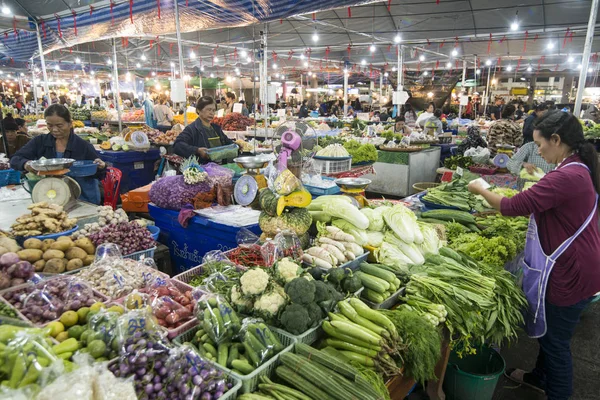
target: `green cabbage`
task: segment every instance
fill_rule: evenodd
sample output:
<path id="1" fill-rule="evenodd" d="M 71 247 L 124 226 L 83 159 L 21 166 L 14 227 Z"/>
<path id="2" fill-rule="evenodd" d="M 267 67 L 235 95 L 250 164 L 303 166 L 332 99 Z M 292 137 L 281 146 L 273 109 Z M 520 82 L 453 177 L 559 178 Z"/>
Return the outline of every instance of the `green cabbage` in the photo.
<path id="1" fill-rule="evenodd" d="M 425 223 L 419 223 L 422 232 L 424 237 L 423 243 L 418 246 L 419 249 L 423 255 L 434 254 L 438 254 L 441 246 L 439 238 L 435 229 L 431 224 Z"/>
<path id="2" fill-rule="evenodd" d="M 384 243 L 388 243 L 395 247 L 407 257 L 411 260 L 411 263 L 419 265 L 424 264 L 425 261 L 423 256 L 416 245 L 413 243 L 409 244 L 398 238 L 395 234 L 388 230 L 384 236 Z"/>
<path id="3" fill-rule="evenodd" d="M 365 208 L 361 209 L 361 213 L 363 213 L 369 220 L 369 225 L 368 229 L 372 231 L 377 231 L 382 232 L 385 226 L 385 223 L 382 216 L 383 211 L 384 211 L 390 207 L 380 207 L 373 209 L 369 208 Z"/>
<path id="4" fill-rule="evenodd" d="M 536 168 L 536 170 L 533 175 L 528 173 L 526 169 L 524 167 L 520 172 L 520 178 L 529 181 L 537 182 L 538 181 L 545 176 L 545 174 L 543 170 L 539 168 Z"/>
<path id="5" fill-rule="evenodd" d="M 375 252 L 375 256 L 378 262 L 381 264 L 397 267 L 401 272 L 408 273 L 408 265 L 413 263 L 411 260 L 394 246 L 384 241 L 381 246 Z"/>

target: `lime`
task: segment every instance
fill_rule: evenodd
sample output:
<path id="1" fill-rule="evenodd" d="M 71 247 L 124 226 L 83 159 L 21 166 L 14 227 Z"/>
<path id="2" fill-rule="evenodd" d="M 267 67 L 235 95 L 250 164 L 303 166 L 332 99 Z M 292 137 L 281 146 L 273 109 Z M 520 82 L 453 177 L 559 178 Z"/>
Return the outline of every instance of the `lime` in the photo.
<path id="1" fill-rule="evenodd" d="M 90 311 L 90 308 L 88 307 L 82 307 L 77 311 L 78 317 L 78 323 L 81 324 L 85 324 L 87 321 L 87 316 Z"/>
<path id="2" fill-rule="evenodd" d="M 107 309 L 107 311 L 111 312 L 115 312 L 121 315 L 125 312 L 124 311 L 122 307 L 117 305 L 114 305 Z"/>
<path id="3" fill-rule="evenodd" d="M 106 308 L 105 304 L 101 302 L 95 302 L 90 308 L 91 311 L 99 311 L 101 309 Z"/>
<path id="4" fill-rule="evenodd" d="M 48 324 L 47 327 L 50 328 L 50 335 L 53 337 L 57 337 L 57 335 L 65 330 L 65 326 L 59 321 L 53 321 Z"/>
<path id="5" fill-rule="evenodd" d="M 72 327 L 70 326 L 76 325 L 79 319 L 77 312 L 73 311 L 67 311 L 62 314 L 60 318 L 60 322 L 67 328 Z"/>
<path id="6" fill-rule="evenodd" d="M 68 339 L 69 337 L 69 336 L 68 332 L 64 331 L 62 332 L 61 332 L 56 336 L 56 340 L 60 342 L 62 342 Z"/>
<path id="7" fill-rule="evenodd" d="M 80 340 L 82 333 L 87 330 L 82 326 L 78 325 L 75 325 L 68 329 L 68 331 L 67 331 L 70 338 L 74 338 L 78 340 Z"/>
<path id="8" fill-rule="evenodd" d="M 106 351 L 106 344 L 101 340 L 94 340 L 89 343 L 87 347 L 89 351 L 90 355 L 92 355 L 92 357 L 97 358 L 104 356 L 104 355 Z"/>

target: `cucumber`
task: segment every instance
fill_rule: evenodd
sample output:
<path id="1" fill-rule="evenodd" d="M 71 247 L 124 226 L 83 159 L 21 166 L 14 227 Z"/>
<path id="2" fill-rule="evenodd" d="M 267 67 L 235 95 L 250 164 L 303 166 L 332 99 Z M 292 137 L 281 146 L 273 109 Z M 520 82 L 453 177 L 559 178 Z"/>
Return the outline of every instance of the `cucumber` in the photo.
<path id="1" fill-rule="evenodd" d="M 232 368 L 239 371 L 244 375 L 247 375 L 251 373 L 256 369 L 246 361 L 237 360 L 233 360 L 232 363 Z"/>
<path id="2" fill-rule="evenodd" d="M 378 277 L 386 281 L 391 284 L 393 283 L 395 284 L 396 277 L 394 273 L 383 269 L 375 265 L 370 264 L 366 263 L 360 263 L 360 271 L 361 271 L 370 275 Z"/>

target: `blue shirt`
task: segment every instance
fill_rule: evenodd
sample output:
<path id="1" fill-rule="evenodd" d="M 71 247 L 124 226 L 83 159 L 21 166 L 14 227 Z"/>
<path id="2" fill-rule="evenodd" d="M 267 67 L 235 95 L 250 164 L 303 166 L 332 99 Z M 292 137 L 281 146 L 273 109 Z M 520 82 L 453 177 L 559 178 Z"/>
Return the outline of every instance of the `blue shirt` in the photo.
<path id="1" fill-rule="evenodd" d="M 43 134 L 36 137 L 29 141 L 25 146 L 18 150 L 10 160 L 11 168 L 16 170 L 23 171 L 26 162 L 39 159 L 43 157 L 49 159 L 61 157 L 70 158 L 80 161 L 83 160 L 95 160 L 99 157 L 93 146 L 88 142 L 79 137 L 72 132 L 69 137 L 65 151 L 61 153 L 56 151 L 56 139 L 50 134 Z M 95 204 L 100 204 L 100 200 L 99 179 L 102 179 L 105 174 L 105 170 L 99 171 L 95 176 L 78 178 L 74 178 L 80 186 L 82 193 L 79 199 Z"/>

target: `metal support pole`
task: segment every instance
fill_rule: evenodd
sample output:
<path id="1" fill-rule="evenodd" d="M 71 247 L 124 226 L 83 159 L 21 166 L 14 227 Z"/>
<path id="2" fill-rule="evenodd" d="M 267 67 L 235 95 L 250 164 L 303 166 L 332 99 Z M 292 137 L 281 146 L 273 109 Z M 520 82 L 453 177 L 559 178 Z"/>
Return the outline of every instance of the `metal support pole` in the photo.
<path id="1" fill-rule="evenodd" d="M 116 41 L 113 37 L 113 72 L 114 80 L 115 84 L 113 92 L 113 97 L 115 100 L 115 106 L 117 110 L 118 118 L 118 122 L 119 132 L 123 131 L 122 130 L 122 113 L 120 103 L 120 97 L 119 80 L 117 58 Z"/>
<path id="2" fill-rule="evenodd" d="M 599 0 L 592 0 L 591 10 L 588 25 L 581 66 L 582 66 L 580 71 L 574 111 L 574 115 L 579 116 L 580 114 L 582 101 L 588 70 L 589 61 L 594 34 L 596 20 L 599 9 Z"/>
<path id="3" fill-rule="evenodd" d="M 34 114 L 37 114 L 38 112 L 38 107 L 37 88 L 35 81 L 36 80 L 35 76 L 33 59 L 31 64 L 32 66 L 32 72 L 31 70 L 32 76 L 32 87 L 34 99 L 34 105 L 35 103 L 34 110 Z"/>
<path id="4" fill-rule="evenodd" d="M 348 113 L 348 81 L 349 73 L 346 68 L 345 70 L 344 68 L 344 89 L 343 99 L 344 103 L 343 110 L 343 114 L 342 118 L 346 117 Z"/>
<path id="5" fill-rule="evenodd" d="M 381 71 L 380 70 L 379 88 L 379 97 L 380 109 L 381 107 L 383 95 L 383 72 Z"/>
<path id="6" fill-rule="evenodd" d="M 490 83 L 491 67 L 492 66 L 488 67 L 488 71 L 487 82 L 486 86 L 485 99 L 484 116 L 487 115 L 487 109 L 489 102 L 489 97 Z"/>
<path id="7" fill-rule="evenodd" d="M 398 51 L 398 58 L 397 62 L 398 64 L 397 66 L 398 70 L 397 87 L 397 91 L 403 90 L 403 57 L 404 49 L 402 46 L 398 45 L 399 46 Z"/>
<path id="8" fill-rule="evenodd" d="M 474 58 L 474 82 L 475 80 L 474 87 L 474 91 L 476 91 L 478 86 L 477 65 L 477 55 L 475 55 Z M 475 107 L 473 111 L 474 115 L 472 116 L 474 117 L 473 120 L 477 119 L 478 113 L 479 112 L 478 107 Z M 476 102 L 475 105 L 477 104 Z"/>
<path id="9" fill-rule="evenodd" d="M 459 113 L 458 118 L 460 119 L 462 115 L 462 109 L 463 107 L 461 103 L 460 105 L 461 95 L 464 93 L 466 96 L 465 86 L 466 82 L 466 78 L 467 64 L 466 60 L 463 60 L 463 70 L 462 75 L 461 92 L 459 96 Z"/>
<path id="10" fill-rule="evenodd" d="M 261 69 L 262 73 L 261 80 L 261 96 L 263 99 L 265 130 L 265 137 L 267 137 L 268 121 L 269 116 L 268 95 L 268 64 L 267 53 L 268 55 L 267 44 L 268 26 L 266 23 L 264 26 L 263 39 L 262 37 L 263 43 L 262 64 Z"/>
<path id="11" fill-rule="evenodd" d="M 50 96 L 49 95 L 48 79 L 46 69 L 45 59 L 43 51 L 42 41 L 39 26 L 36 22 L 36 30 L 37 34 L 38 48 L 40 59 L 43 76 L 44 91 L 46 96 Z"/>
<path id="12" fill-rule="evenodd" d="M 178 5 L 178 0 L 174 0 L 174 5 L 176 29 L 176 33 L 178 52 L 180 79 L 182 79 L 184 83 L 184 89 L 186 84 L 185 81 L 183 59 L 183 53 L 181 37 L 180 24 Z M 184 126 L 187 126 L 187 112 L 184 112 Z M 185 97 L 184 104 L 187 104 L 187 94 L 185 91 Z"/>

